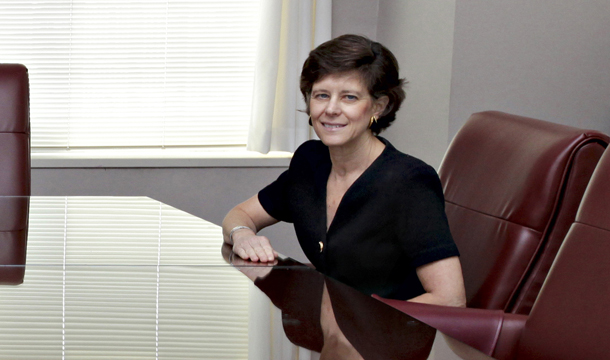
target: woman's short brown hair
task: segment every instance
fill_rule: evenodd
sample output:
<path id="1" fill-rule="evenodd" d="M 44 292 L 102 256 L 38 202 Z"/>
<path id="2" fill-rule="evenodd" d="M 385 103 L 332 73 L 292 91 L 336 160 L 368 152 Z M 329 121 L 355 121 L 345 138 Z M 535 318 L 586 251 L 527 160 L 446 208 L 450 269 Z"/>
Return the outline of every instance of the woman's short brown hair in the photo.
<path id="1" fill-rule="evenodd" d="M 399 78 L 397 61 L 395 57 L 386 47 L 379 43 L 362 36 L 348 34 L 340 36 L 324 43 L 311 51 L 303 66 L 300 81 L 300 89 L 307 105 L 306 111 L 309 115 L 309 101 L 314 83 L 327 75 L 351 72 L 355 71 L 359 73 L 371 96 L 378 98 L 386 95 L 389 99 L 388 104 L 379 119 L 371 127 L 372 133 L 377 134 L 389 126 L 395 119 L 395 115 L 405 97 L 403 86 L 406 82 Z"/>

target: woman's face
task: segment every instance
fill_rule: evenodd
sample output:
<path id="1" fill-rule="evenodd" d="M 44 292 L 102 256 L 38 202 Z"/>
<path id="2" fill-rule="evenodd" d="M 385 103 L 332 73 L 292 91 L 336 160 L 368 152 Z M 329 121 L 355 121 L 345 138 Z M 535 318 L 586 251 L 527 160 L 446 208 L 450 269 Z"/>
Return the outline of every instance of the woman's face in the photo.
<path id="1" fill-rule="evenodd" d="M 314 130 L 323 143 L 330 147 L 357 146 L 374 135 L 369 129 L 370 118 L 374 115 L 379 117 L 387 104 L 389 98 L 385 97 L 374 99 L 369 93 L 360 76 L 356 71 L 347 73 L 327 75 L 313 84 L 310 102 L 310 113 Z"/>

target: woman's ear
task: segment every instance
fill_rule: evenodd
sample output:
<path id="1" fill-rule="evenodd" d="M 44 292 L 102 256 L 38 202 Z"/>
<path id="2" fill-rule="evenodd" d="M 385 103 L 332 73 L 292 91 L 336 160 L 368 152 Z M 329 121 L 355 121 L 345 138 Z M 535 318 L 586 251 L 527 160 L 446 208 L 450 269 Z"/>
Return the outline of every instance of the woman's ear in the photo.
<path id="1" fill-rule="evenodd" d="M 384 114 L 386 108 L 389 102 L 389 97 L 387 96 L 380 96 L 380 97 L 374 100 L 373 108 L 373 112 L 375 116 L 380 117 Z"/>

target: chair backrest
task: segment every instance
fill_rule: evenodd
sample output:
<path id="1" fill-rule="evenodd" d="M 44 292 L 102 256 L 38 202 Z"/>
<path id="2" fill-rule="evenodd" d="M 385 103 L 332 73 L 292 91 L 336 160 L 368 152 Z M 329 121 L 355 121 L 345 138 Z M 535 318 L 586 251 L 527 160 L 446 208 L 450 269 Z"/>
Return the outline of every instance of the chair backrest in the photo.
<path id="1" fill-rule="evenodd" d="M 30 195 L 31 189 L 30 148 L 29 96 L 29 89 L 28 72 L 26 66 L 15 64 L 0 64 L 0 196 L 13 195 Z"/>
<path id="2" fill-rule="evenodd" d="M 26 260 L 27 247 L 28 219 L 30 198 L 26 196 L 15 196 L 8 197 L 0 196 L 0 285 L 4 285 L 9 284 L 14 285 L 21 284 L 24 279 Z"/>
<path id="3" fill-rule="evenodd" d="M 594 169 L 609 140 L 608 136 L 596 131 L 584 130 L 534 119 L 497 112 L 474 113 L 453 140 L 443 160 L 439 173 L 444 189 L 447 214 L 452 233 L 460 251 L 469 307 L 500 310 L 528 315 L 564 237 L 573 221 L 585 188 Z"/>
<path id="4" fill-rule="evenodd" d="M 545 282 L 526 324 L 518 346 L 518 359 L 552 359 L 556 360 L 579 359 L 607 359 L 610 353 L 610 274 L 610 151 L 606 151 L 599 163 L 587 189 L 575 221 L 571 227 Z"/>

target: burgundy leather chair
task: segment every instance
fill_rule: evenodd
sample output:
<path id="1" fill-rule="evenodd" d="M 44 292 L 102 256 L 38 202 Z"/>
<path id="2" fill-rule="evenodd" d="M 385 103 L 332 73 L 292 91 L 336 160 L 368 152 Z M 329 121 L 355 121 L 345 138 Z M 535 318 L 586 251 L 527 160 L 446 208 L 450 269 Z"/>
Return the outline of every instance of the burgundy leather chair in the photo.
<path id="1" fill-rule="evenodd" d="M 29 94 L 28 70 L 23 65 L 11 64 L 0 64 L 0 284 L 18 284 L 23 281 L 27 239 L 29 199 L 31 188 L 30 149 Z"/>
<path id="2" fill-rule="evenodd" d="M 0 64 L 0 196 L 15 195 L 31 195 L 30 145 L 29 96 L 29 89 L 28 72 L 26 66 L 15 64 Z"/>
<path id="3" fill-rule="evenodd" d="M 601 133 L 503 113 L 490 111 L 473 114 L 453 140 L 443 160 L 439 173 L 444 189 L 447 215 L 452 233 L 460 251 L 466 290 L 468 307 L 499 310 L 519 314 L 528 314 L 560 246 L 574 218 L 590 176 L 609 141 L 609 137 Z"/>
<path id="4" fill-rule="evenodd" d="M 610 353 L 610 260 L 610 151 L 606 151 L 599 163 L 588 186 L 574 223 L 572 224 L 529 316 L 503 313 L 499 310 L 489 310 L 447 307 L 388 300 L 383 301 L 459 340 L 464 342 L 497 359 L 539 360 L 606 359 Z"/>

